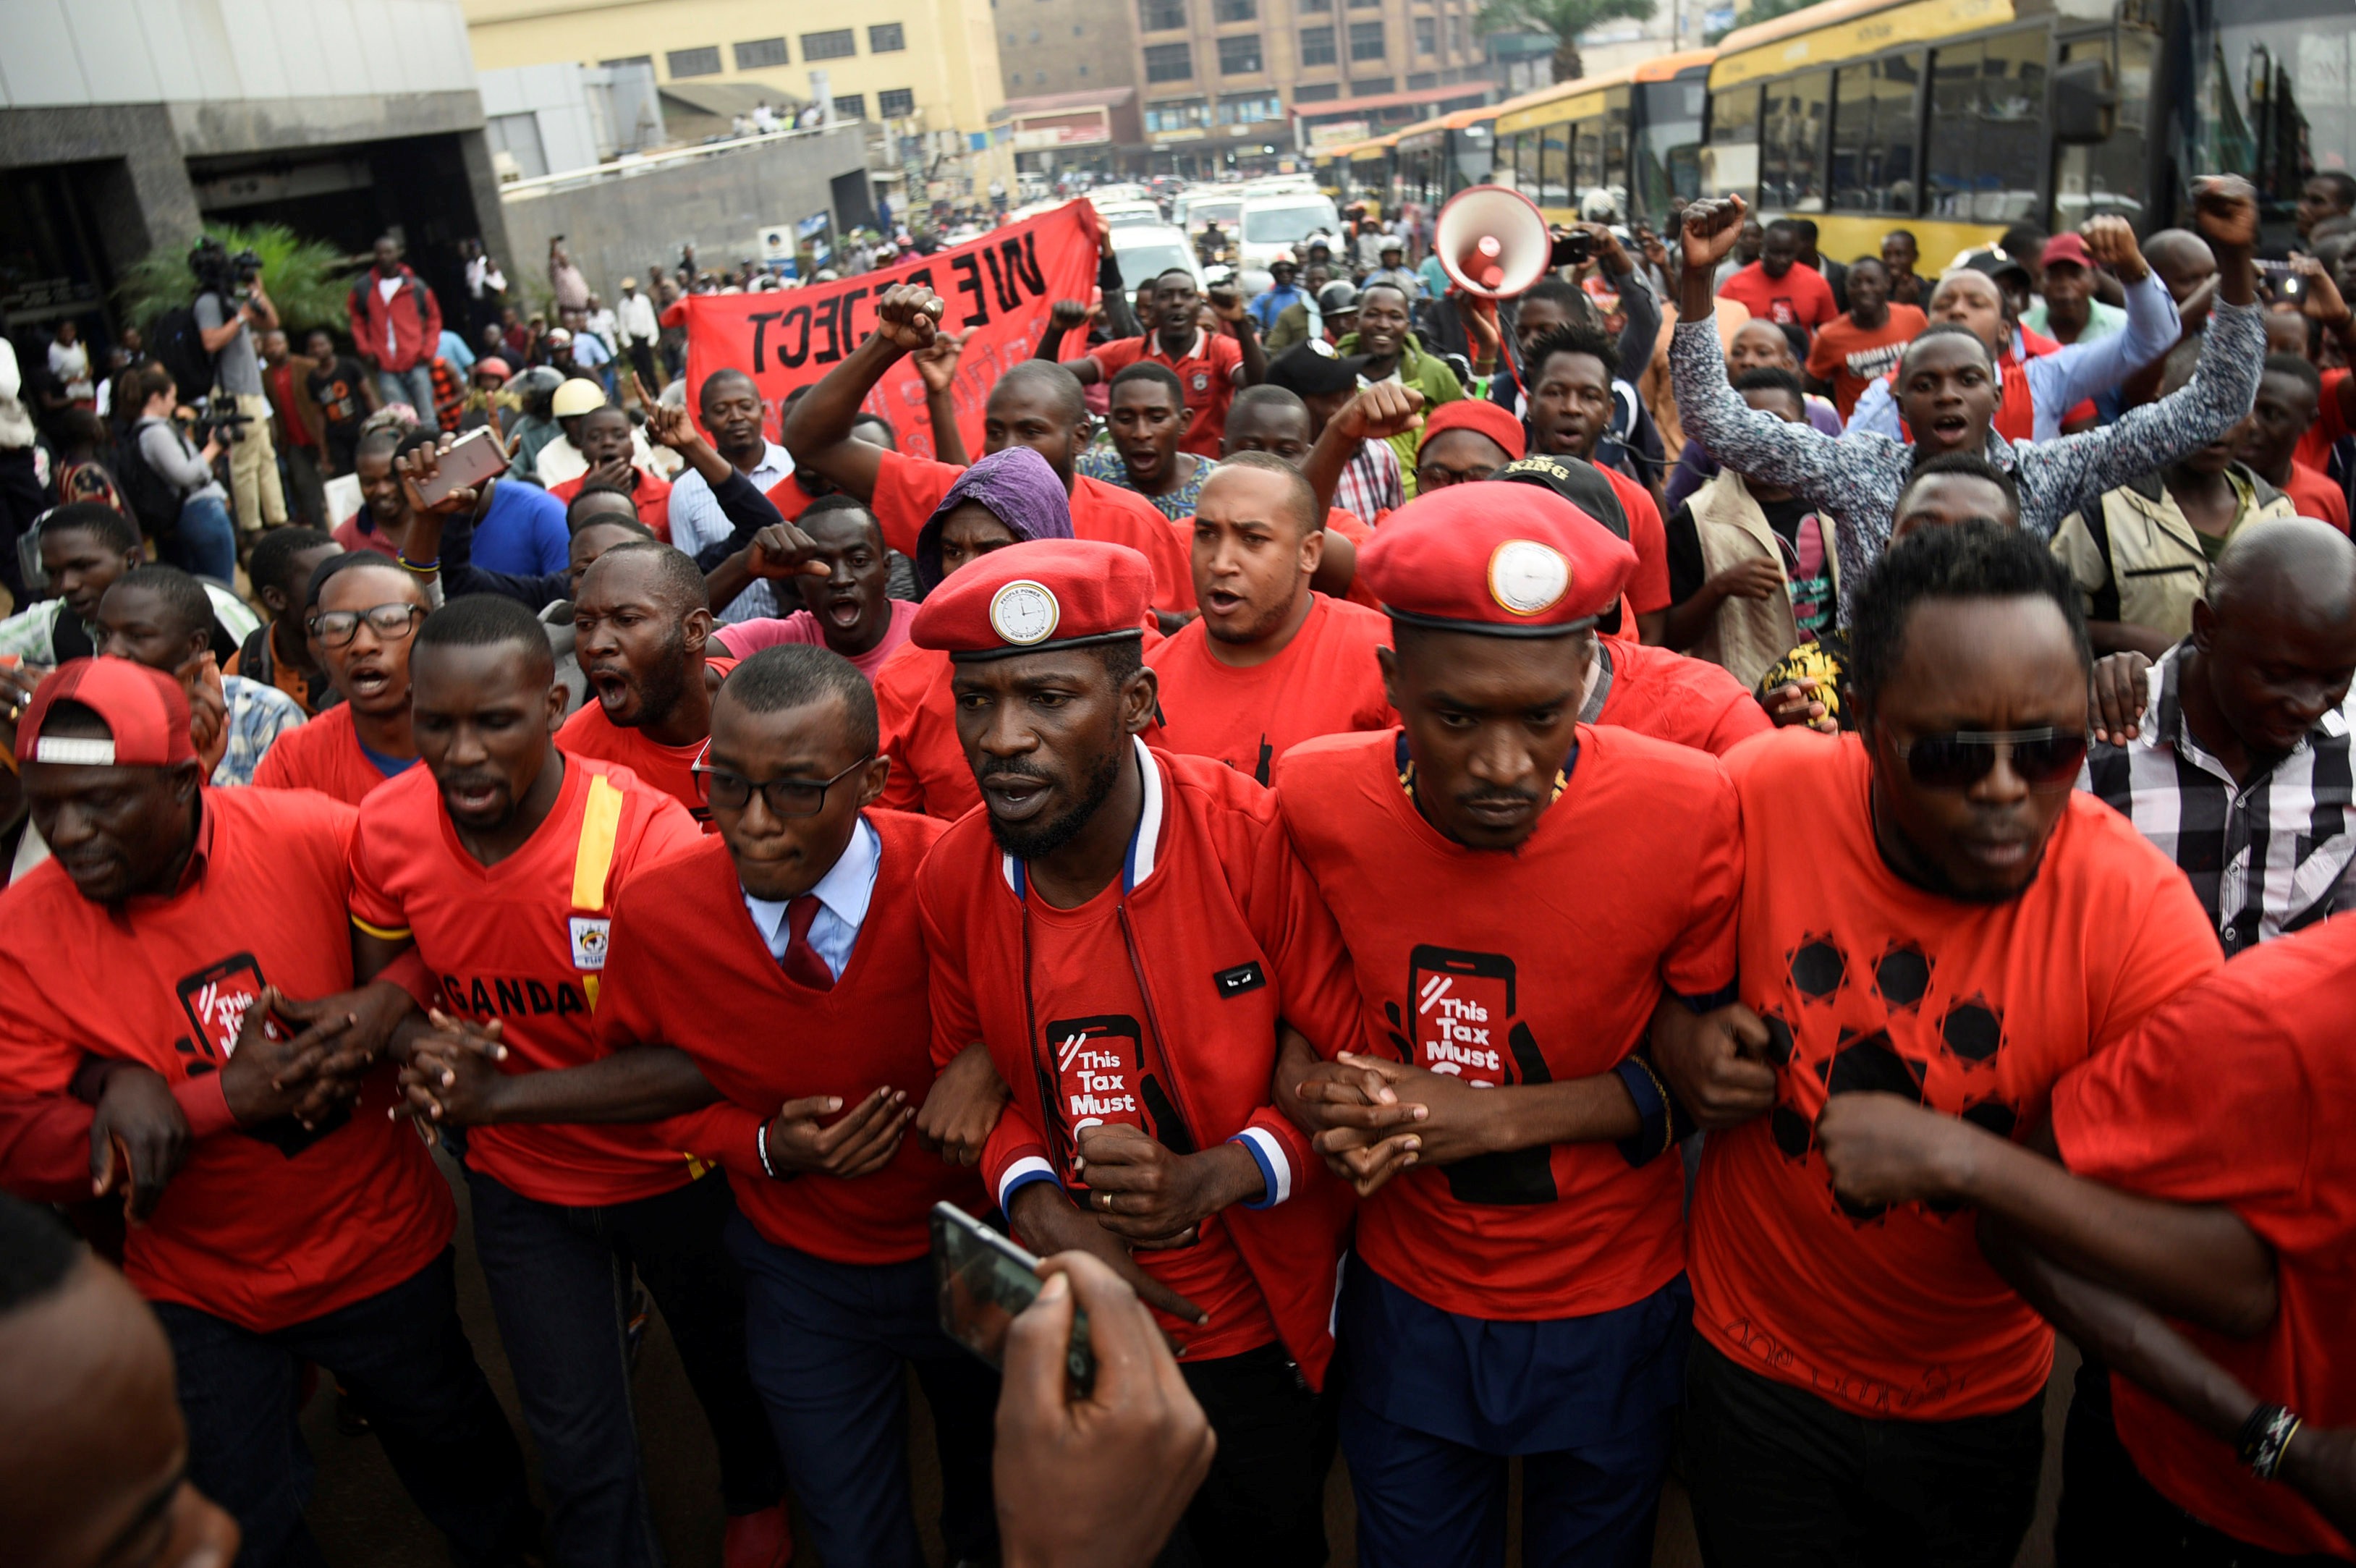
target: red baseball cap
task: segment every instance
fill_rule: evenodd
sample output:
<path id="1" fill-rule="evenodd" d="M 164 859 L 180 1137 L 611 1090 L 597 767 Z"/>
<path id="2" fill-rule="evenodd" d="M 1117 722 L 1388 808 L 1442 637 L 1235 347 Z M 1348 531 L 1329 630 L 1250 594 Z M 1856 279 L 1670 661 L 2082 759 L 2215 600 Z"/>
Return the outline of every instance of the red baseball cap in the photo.
<path id="1" fill-rule="evenodd" d="M 2094 269 L 2094 263 L 2084 240 L 2076 232 L 2063 232 L 2047 241 L 2041 252 L 2040 265 L 2049 267 L 2058 263 L 2072 264 L 2090 270 Z"/>
<path id="2" fill-rule="evenodd" d="M 1410 625 L 1499 636 L 1562 636 L 1586 629 L 1618 599 L 1638 563 L 1633 547 L 1574 504 L 1541 487 L 1490 482 L 1457 485 L 1418 499 L 1390 516 L 1359 556 L 1358 575 L 1393 618 Z"/>
<path id="3" fill-rule="evenodd" d="M 1526 434 L 1521 422 L 1499 405 L 1483 399 L 1465 397 L 1444 404 L 1427 414 L 1419 443 L 1419 455 L 1435 435 L 1451 430 L 1471 430 L 1488 437 L 1506 452 L 1508 460 L 1519 460 L 1526 455 Z"/>
<path id="4" fill-rule="evenodd" d="M 948 576 L 925 600 L 911 626 L 910 639 L 922 648 L 948 652 L 958 661 L 987 660 L 1105 642 L 1119 637 L 1140 637 L 1151 605 L 1153 584 L 1151 564 L 1141 553 L 1123 545 L 1076 538 L 1024 542 L 989 553 Z"/>
<path id="5" fill-rule="evenodd" d="M 87 658 L 68 661 L 41 681 L 18 725 L 16 755 L 18 761 L 92 766 L 168 767 L 196 758 L 187 697 L 181 687 L 168 676 L 126 659 Z M 54 706 L 70 701 L 93 710 L 111 730 L 111 738 L 59 736 L 44 738 L 41 732 Z"/>

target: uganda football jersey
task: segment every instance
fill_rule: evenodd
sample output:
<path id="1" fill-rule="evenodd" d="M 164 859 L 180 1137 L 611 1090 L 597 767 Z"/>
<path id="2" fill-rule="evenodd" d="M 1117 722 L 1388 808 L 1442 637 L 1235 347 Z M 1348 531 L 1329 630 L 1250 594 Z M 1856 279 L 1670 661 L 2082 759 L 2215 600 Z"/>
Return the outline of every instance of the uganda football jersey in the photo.
<path id="1" fill-rule="evenodd" d="M 1740 1001 L 1765 1022 L 1779 1091 L 1771 1112 L 1708 1137 L 1690 1219 L 1696 1330 L 1738 1366 L 1804 1390 L 1858 1416 L 1940 1421 L 2010 1412 L 2041 1392 L 2051 1367 L 2052 1330 L 1981 1256 L 1969 1209 L 1917 1202 L 1866 1210 L 1836 1197 L 1812 1129 L 1833 1094 L 1888 1091 L 2011 1137 L 2044 1122 L 2052 1085 L 2069 1069 L 2126 1038 L 2157 1006 L 2220 965 L 2214 933 L 2180 872 L 2094 796 L 2071 790 L 2031 885 L 2003 903 L 1965 902 L 1920 889 L 1890 869 L 1876 844 L 1869 757 L 1858 736 L 1782 731 L 1740 747 L 1726 762 L 1740 799 L 1747 865 L 1742 892 Z"/>
<path id="2" fill-rule="evenodd" d="M 462 846 L 429 769 L 415 768 L 368 798 L 354 843 L 350 922 L 374 937 L 413 940 L 446 1014 L 478 1026 L 499 1021 L 509 1053 L 500 1070 L 518 1073 L 579 1066 L 596 1058 L 591 1017 L 607 956 L 613 897 L 642 868 L 696 845 L 700 832 L 683 807 L 615 764 L 569 757 L 557 803 L 523 845 L 495 865 L 484 866 Z M 653 1196 L 684 1185 L 691 1174 L 684 1159 L 642 1125 L 521 1124 L 470 1128 L 466 1163 L 528 1198 L 571 1207 L 602 1206 Z"/>
<path id="3" fill-rule="evenodd" d="M 1512 853 L 1472 850 L 1447 839 L 1420 815 L 1401 781 L 1405 753 L 1400 731 L 1329 737 L 1295 747 L 1278 767 L 1277 797 L 1285 825 L 1348 947 L 1366 1036 L 1378 1055 L 1492 1087 L 1553 1082 L 1612 1073 L 1640 1044 L 1662 991 L 1712 999 L 1730 987 L 1735 969 L 1735 910 L 1744 869 L 1734 792 L 1714 757 L 1613 728 L 1582 726 L 1567 780 L 1531 838 Z M 1441 1311 L 1486 1319 L 1532 1321 L 1607 1313 L 1658 1292 L 1683 1268 L 1682 1166 L 1674 1157 L 1634 1164 L 1612 1143 L 1541 1145 L 1401 1173 L 1359 1207 L 1355 1250 L 1373 1272 Z"/>

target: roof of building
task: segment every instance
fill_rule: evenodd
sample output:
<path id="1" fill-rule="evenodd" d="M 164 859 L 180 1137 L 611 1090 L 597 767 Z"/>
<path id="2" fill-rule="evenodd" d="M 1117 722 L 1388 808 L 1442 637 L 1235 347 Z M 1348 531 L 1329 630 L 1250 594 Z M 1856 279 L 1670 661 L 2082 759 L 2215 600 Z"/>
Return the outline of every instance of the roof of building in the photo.
<path id="1" fill-rule="evenodd" d="M 1294 114 L 1310 123 L 1330 118 L 1350 115 L 1377 109 L 1441 103 L 1460 99 L 1481 100 L 1494 91 L 1494 84 L 1484 81 L 1470 81 L 1459 83 L 1413 91 L 1319 102 L 1293 104 Z"/>
<path id="2" fill-rule="evenodd" d="M 1114 108 L 1122 106 L 1134 100 L 1136 90 L 1129 85 L 1092 90 L 1005 100 L 1005 108 L 1013 115 L 1038 114 L 1096 107 Z"/>

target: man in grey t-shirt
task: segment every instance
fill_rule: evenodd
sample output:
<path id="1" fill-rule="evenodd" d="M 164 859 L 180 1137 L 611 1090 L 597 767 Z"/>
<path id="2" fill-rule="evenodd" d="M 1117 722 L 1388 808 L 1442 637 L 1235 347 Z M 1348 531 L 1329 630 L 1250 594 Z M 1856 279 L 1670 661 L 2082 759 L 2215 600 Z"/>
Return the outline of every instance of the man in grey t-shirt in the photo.
<path id="1" fill-rule="evenodd" d="M 223 431 L 229 445 L 231 489 L 238 528 L 247 533 L 288 521 L 271 430 L 271 409 L 264 393 L 254 334 L 278 327 L 277 314 L 258 276 L 242 296 L 208 290 L 198 295 L 193 308 L 205 348 L 215 355 L 218 386 L 245 422 Z M 183 395 L 192 397 L 198 389 L 183 389 Z"/>

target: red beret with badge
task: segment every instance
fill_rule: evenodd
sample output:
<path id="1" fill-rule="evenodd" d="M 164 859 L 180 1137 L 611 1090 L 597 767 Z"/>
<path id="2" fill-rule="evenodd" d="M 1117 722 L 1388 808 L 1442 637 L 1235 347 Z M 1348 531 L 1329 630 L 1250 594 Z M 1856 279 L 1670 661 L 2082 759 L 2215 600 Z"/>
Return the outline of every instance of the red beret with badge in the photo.
<path id="1" fill-rule="evenodd" d="M 1456 485 L 1419 498 L 1389 517 L 1358 557 L 1357 575 L 1396 621 L 1429 628 L 1500 636 L 1564 636 L 1587 629 L 1617 601 L 1638 564 L 1633 549 L 1589 514 L 1545 488 L 1488 482 Z"/>
<path id="2" fill-rule="evenodd" d="M 949 653 L 958 661 L 981 660 L 1097 644 L 1125 637 L 1141 637 L 1150 610 L 1153 588 L 1152 567 L 1145 555 L 1130 547 L 1098 541 L 1063 539 L 1030 541 L 992 551 L 950 575 L 926 597 L 910 628 L 910 638 L 919 647 Z"/>
<path id="3" fill-rule="evenodd" d="M 178 683 L 166 675 L 128 660 L 86 657 L 65 663 L 40 682 L 19 722 L 15 749 L 17 761 L 91 766 L 171 767 L 195 758 L 187 697 Z M 42 734 L 52 710 L 60 703 L 76 703 L 91 710 L 108 726 L 109 737 L 52 736 Z"/>

